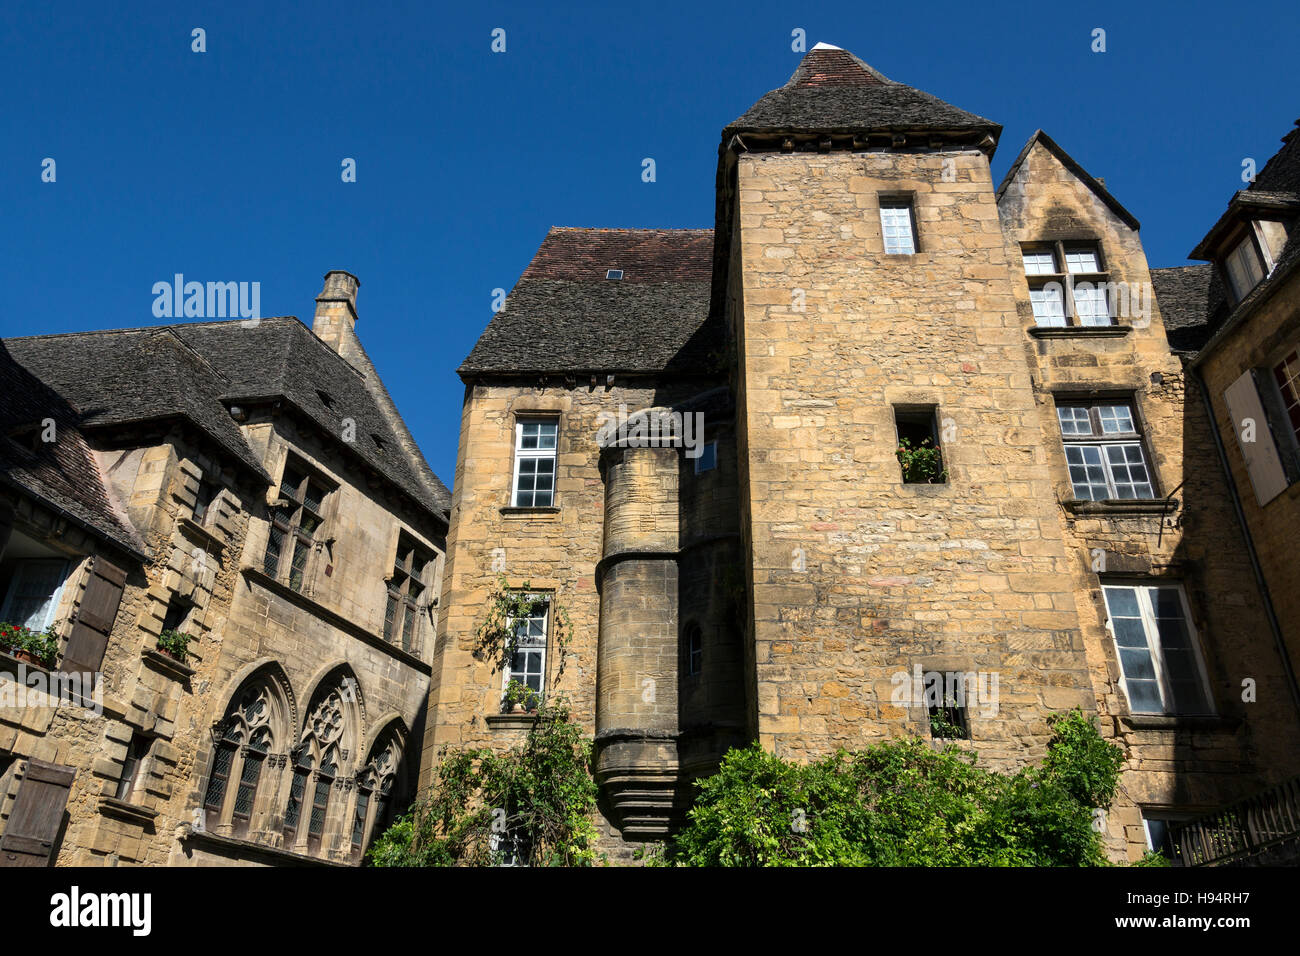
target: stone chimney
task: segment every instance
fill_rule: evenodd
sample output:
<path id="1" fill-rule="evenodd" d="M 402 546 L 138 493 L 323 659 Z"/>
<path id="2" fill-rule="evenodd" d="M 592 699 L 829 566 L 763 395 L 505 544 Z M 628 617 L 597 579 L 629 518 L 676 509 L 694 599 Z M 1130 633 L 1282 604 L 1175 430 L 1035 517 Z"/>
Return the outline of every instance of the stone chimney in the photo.
<path id="1" fill-rule="evenodd" d="M 316 298 L 316 306 L 312 328 L 314 333 L 341 355 L 347 357 L 349 340 L 354 337 L 357 318 L 356 298 L 360 283 L 357 277 L 343 270 L 331 270 L 324 276 L 324 288 Z"/>

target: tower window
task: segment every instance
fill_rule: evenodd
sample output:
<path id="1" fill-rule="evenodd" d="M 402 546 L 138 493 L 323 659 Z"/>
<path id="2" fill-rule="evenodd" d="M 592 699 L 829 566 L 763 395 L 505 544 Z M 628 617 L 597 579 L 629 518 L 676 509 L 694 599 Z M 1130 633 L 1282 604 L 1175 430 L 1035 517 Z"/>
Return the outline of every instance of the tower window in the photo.
<path id="1" fill-rule="evenodd" d="M 687 627 L 683 650 L 685 676 L 696 676 L 703 672 L 703 650 L 702 631 L 698 624 L 692 623 Z"/>
<path id="2" fill-rule="evenodd" d="M 881 197 L 880 213 L 885 254 L 914 254 L 916 250 L 913 205 L 910 199 Z"/>
<path id="3" fill-rule="evenodd" d="M 516 422 L 516 444 L 513 506 L 518 507 L 551 507 L 554 501 L 558 421 L 554 419 L 521 419 Z"/>
<path id="4" fill-rule="evenodd" d="M 944 465 L 939 443 L 935 406 L 897 406 L 895 410 L 895 421 L 898 439 L 896 452 L 902 471 L 903 483 L 908 484 L 939 484 L 947 482 L 948 475 Z"/>
<path id="5" fill-rule="evenodd" d="M 612 269 L 607 270 L 606 277 L 607 280 L 622 280 L 624 276 L 623 270 L 619 269 Z"/>

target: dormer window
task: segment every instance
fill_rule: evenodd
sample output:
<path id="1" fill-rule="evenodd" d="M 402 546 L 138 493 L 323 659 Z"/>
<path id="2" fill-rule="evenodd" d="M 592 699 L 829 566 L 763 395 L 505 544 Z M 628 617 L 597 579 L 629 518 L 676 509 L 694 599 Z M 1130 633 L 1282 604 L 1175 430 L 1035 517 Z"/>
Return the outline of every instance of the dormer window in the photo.
<path id="1" fill-rule="evenodd" d="M 1264 266 L 1252 236 L 1248 234 L 1237 243 L 1225 260 L 1225 268 L 1235 299 L 1239 302 L 1247 296 L 1264 277 L 1265 273 Z"/>

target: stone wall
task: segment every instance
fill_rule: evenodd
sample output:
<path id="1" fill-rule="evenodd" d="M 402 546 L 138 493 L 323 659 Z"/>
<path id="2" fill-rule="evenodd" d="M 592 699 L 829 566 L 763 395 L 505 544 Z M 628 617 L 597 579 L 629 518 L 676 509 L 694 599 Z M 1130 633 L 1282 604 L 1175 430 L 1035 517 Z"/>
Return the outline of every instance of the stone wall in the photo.
<path id="1" fill-rule="evenodd" d="M 1040 414 L 1042 440 L 1054 481 L 1063 546 L 1072 574 L 1078 616 L 1104 732 L 1127 750 L 1120 800 L 1108 815 L 1108 845 L 1114 854 L 1136 860 L 1145 849 L 1141 809 L 1210 808 L 1249 795 L 1266 784 L 1296 772 L 1297 760 L 1275 729 L 1299 729 L 1271 642 L 1239 526 L 1236 522 L 1198 390 L 1168 346 L 1139 234 L 1040 141 L 1033 146 L 1006 188 L 999 204 L 1013 268 L 1018 265 L 1020 244 L 1059 240 L 1097 242 L 1110 280 L 1129 289 L 1129 313 L 1116 316 L 1116 326 L 1037 336 L 1026 282 L 1016 282 L 1018 310 L 1027 333 L 1023 339 Z M 1185 589 L 1210 683 L 1217 719 L 1130 716 L 1100 584 L 1137 579 L 1179 582 Z M 1056 412 L 1057 400 L 1108 395 L 1132 402 L 1141 426 L 1157 497 L 1171 501 L 1169 508 L 1069 504 L 1073 498 Z M 1258 683 L 1257 701 L 1244 703 L 1242 681 L 1249 677 Z"/>
<path id="2" fill-rule="evenodd" d="M 759 740 L 781 756 L 803 759 L 901 734 L 929 734 L 926 708 L 896 705 L 894 677 L 920 666 L 923 671 L 1000 673 L 998 707 L 968 707 L 972 739 L 993 766 L 1014 766 L 1043 755 L 1049 712 L 1093 704 L 1073 585 L 1074 561 L 1062 544 L 1053 470 L 1043 443 L 1038 404 L 1026 360 L 1016 272 L 1002 234 L 986 157 L 975 151 L 742 154 L 738 162 L 734 242 L 739 244 L 740 285 L 732 319 L 741 360 L 742 497 L 749 550 Z M 940 431 L 946 483 L 905 485 L 897 457 L 896 410 L 931 407 Z M 919 245 L 915 255 L 885 255 L 878 212 L 882 195 L 911 197 Z"/>

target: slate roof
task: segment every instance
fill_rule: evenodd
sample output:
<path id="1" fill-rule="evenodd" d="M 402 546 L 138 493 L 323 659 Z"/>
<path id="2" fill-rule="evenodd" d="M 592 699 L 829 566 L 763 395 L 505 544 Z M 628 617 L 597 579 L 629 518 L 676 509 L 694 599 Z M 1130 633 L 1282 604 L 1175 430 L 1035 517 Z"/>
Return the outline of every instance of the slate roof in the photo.
<path id="1" fill-rule="evenodd" d="M 426 509 L 446 519 L 451 494 L 431 472 L 425 484 L 357 371 L 294 317 L 264 318 L 254 327 L 245 327 L 240 320 L 43 336 L 3 340 L 12 357 L 74 408 L 83 429 L 180 418 L 190 422 L 264 481 L 270 480 L 229 413 L 229 405 L 284 398 L 336 440 L 340 450 L 360 458 Z M 343 442 L 343 418 L 355 421 L 356 441 Z"/>
<path id="2" fill-rule="evenodd" d="M 78 415 L 66 402 L 14 360 L 0 340 L 0 437 L 0 481 L 52 505 L 79 524 L 142 559 L 145 549 L 116 506 L 83 435 L 76 426 Z M 46 419 L 53 419 L 55 442 L 13 440 L 9 437 L 30 438 L 33 429 L 43 431 Z"/>
<path id="3" fill-rule="evenodd" d="M 724 143 L 732 134 L 750 132 L 874 132 L 932 130 L 990 132 L 996 137 L 1002 128 L 999 124 L 956 107 L 932 95 L 891 80 L 849 52 L 823 43 L 807 52 L 789 81 L 782 87 L 766 94 L 723 131 Z"/>
<path id="4" fill-rule="evenodd" d="M 458 371 L 465 380 L 484 374 L 527 373 L 706 373 L 712 366 L 712 354 L 722 345 L 721 323 L 708 317 L 714 231 L 707 229 L 597 229 L 552 227 L 521 277 Z M 623 270 L 622 280 L 606 279 L 607 270 Z"/>
<path id="5" fill-rule="evenodd" d="M 1210 294 L 1214 271 L 1210 264 L 1202 264 L 1150 270 L 1152 284 L 1171 348 L 1177 351 L 1195 352 L 1209 339 L 1208 321 Z"/>

